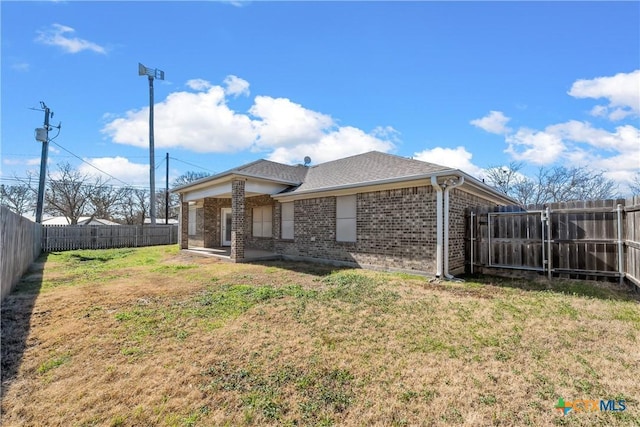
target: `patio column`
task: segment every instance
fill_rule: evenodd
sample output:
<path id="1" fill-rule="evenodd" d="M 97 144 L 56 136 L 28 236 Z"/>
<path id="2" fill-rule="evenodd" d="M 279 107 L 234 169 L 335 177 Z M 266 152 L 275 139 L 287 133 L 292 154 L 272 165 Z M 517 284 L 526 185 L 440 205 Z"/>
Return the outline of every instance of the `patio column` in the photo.
<path id="1" fill-rule="evenodd" d="M 232 180 L 232 220 L 231 243 L 231 248 L 230 257 L 233 262 L 243 261 L 245 255 L 244 250 L 245 214 L 245 180 Z"/>
<path id="2" fill-rule="evenodd" d="M 188 202 L 183 202 L 183 196 L 184 195 L 180 194 L 180 247 L 182 249 L 188 249 L 188 233 L 189 227 L 188 229 L 189 213 L 189 206 Z"/>

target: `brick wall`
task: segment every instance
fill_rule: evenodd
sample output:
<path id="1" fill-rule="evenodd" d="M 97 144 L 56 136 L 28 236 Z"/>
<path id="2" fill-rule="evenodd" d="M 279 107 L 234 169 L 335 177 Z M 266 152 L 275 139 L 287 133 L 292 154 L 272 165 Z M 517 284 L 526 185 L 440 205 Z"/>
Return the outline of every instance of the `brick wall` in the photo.
<path id="1" fill-rule="evenodd" d="M 497 203 L 468 193 L 458 188 L 455 188 L 450 191 L 449 200 L 449 272 L 453 274 L 459 274 L 464 272 L 465 264 L 465 233 L 466 227 L 465 210 L 470 207 L 479 206 L 492 206 Z"/>
<path id="2" fill-rule="evenodd" d="M 232 208 L 232 220 L 231 243 L 231 251 L 230 256 L 231 260 L 240 260 L 244 258 L 245 254 L 245 225 L 246 221 L 245 212 L 246 201 L 245 192 L 245 180 L 232 180 L 232 196 L 231 200 Z"/>
<path id="3" fill-rule="evenodd" d="M 436 228 L 435 193 L 430 185 L 410 188 L 363 193 L 357 195 L 357 239 L 356 243 L 336 242 L 336 197 L 326 197 L 294 201 L 294 241 L 282 241 L 277 233 L 274 247 L 277 252 L 287 255 L 352 262 L 364 265 L 435 272 Z M 278 208 L 273 220 L 279 222 L 280 214 Z"/>

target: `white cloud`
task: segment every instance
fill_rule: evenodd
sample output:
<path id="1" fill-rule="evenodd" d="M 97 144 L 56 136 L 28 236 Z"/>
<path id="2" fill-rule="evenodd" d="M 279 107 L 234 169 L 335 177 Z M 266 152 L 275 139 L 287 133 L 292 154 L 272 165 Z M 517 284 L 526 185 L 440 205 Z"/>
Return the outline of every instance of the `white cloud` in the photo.
<path id="1" fill-rule="evenodd" d="M 558 160 L 565 150 L 565 145 L 560 137 L 552 133 L 524 128 L 520 128 L 516 133 L 505 136 L 508 147 L 505 151 L 510 154 L 513 158 L 520 161 L 525 161 L 537 165 L 547 165 L 553 163 Z"/>
<path id="2" fill-rule="evenodd" d="M 391 127 L 378 127 L 369 133 L 354 127 L 336 125 L 335 121 L 328 115 L 308 109 L 288 99 L 265 96 L 256 96 L 248 114 L 235 112 L 227 104 L 227 97 L 248 93 L 249 83 L 235 76 L 229 76 L 225 81 L 226 89 L 200 79 L 189 80 L 186 85 L 197 93 L 183 91 L 172 93 L 163 101 L 154 105 L 155 123 L 154 134 L 156 148 L 177 147 L 198 152 L 236 152 L 249 149 L 266 152 L 269 159 L 289 163 L 299 162 L 306 156 L 311 156 L 316 163 L 372 150 L 389 151 L 393 149 L 398 133 Z M 115 142 L 144 148 L 148 147 L 148 107 L 125 113 L 124 117 L 116 118 L 109 114 L 103 116 L 108 121 L 101 131 Z"/>
<path id="3" fill-rule="evenodd" d="M 502 112 L 498 111 L 491 111 L 488 115 L 479 119 L 475 119 L 470 122 L 471 124 L 484 130 L 491 133 L 498 134 L 503 134 L 507 133 L 511 130 L 504 125 L 511 119 L 505 116 Z"/>
<path id="4" fill-rule="evenodd" d="M 225 78 L 224 83 L 226 87 L 225 92 L 228 95 L 236 97 L 240 95 L 248 96 L 250 94 L 249 87 L 249 83 L 245 80 L 234 75 L 230 75 Z"/>
<path id="5" fill-rule="evenodd" d="M 391 141 L 378 138 L 359 129 L 350 126 L 342 127 L 323 136 L 316 142 L 302 143 L 286 147 L 277 147 L 268 158 L 273 161 L 292 164 L 293 163 L 301 163 L 304 156 L 309 156 L 314 164 L 321 163 L 374 150 L 384 152 L 390 151 L 395 147 Z"/>
<path id="6" fill-rule="evenodd" d="M 206 91 L 210 89 L 213 85 L 209 82 L 207 80 L 201 79 L 191 79 L 186 82 L 186 85 L 190 88 L 197 91 Z"/>
<path id="7" fill-rule="evenodd" d="M 472 163 L 472 153 L 468 152 L 465 147 L 459 146 L 454 149 L 450 148 L 436 147 L 432 149 L 426 149 L 413 155 L 415 159 L 439 165 L 461 170 L 464 172 L 477 178 L 482 178 L 484 175 L 482 168 L 479 167 Z"/>
<path id="8" fill-rule="evenodd" d="M 154 105 L 154 141 L 157 148 L 179 147 L 197 152 L 235 152 L 250 148 L 256 137 L 255 126 L 248 116 L 234 112 L 226 105 L 224 90 L 219 86 L 210 86 L 206 91 L 197 93 L 185 92 L 174 92 L 163 101 Z M 148 122 L 149 108 L 145 107 L 139 110 L 128 111 L 125 116 L 111 121 L 103 127 L 102 132 L 110 137 L 114 142 L 143 148 L 148 146 Z M 207 85 L 190 81 L 193 86 L 204 88 Z"/>
<path id="9" fill-rule="evenodd" d="M 640 129 L 630 125 L 617 126 L 613 132 L 604 129 L 594 128 L 590 123 L 572 120 L 567 122 L 549 126 L 544 131 L 559 137 L 566 141 L 570 141 L 578 143 L 584 143 L 596 148 L 620 152 L 631 152 L 640 150 Z"/>
<path id="10" fill-rule="evenodd" d="M 594 127 L 589 121 L 569 120 L 565 122 L 550 125 L 541 130 L 531 129 L 523 127 L 514 132 L 505 128 L 505 141 L 508 146 L 505 152 L 509 153 L 513 159 L 539 165 L 563 164 L 569 166 L 585 167 L 597 172 L 604 171 L 606 175 L 624 187 L 640 169 L 640 129 L 634 124 L 622 124 L 611 129 Z M 610 102 L 606 105 L 595 105 L 590 112 L 591 116 L 606 117 L 612 120 L 621 120 L 628 117 L 640 114 L 640 69 L 630 73 L 620 73 L 610 77 L 600 77 L 588 80 L 576 80 L 568 94 L 577 98 L 605 98 Z M 470 122 L 490 132 L 497 133 L 506 122 L 501 112 L 492 111 L 486 117 Z"/>
<path id="11" fill-rule="evenodd" d="M 70 27 L 55 23 L 49 28 L 45 30 L 39 31 L 36 41 L 46 45 L 55 46 L 59 47 L 67 53 L 78 53 L 82 51 L 87 50 L 102 54 L 107 54 L 106 49 L 102 46 L 90 41 L 76 37 L 72 37 L 72 35 L 76 30 Z"/>
<path id="12" fill-rule="evenodd" d="M 583 79 L 575 81 L 568 93 L 571 96 L 578 98 L 591 98 L 595 99 L 604 98 L 608 100 L 609 104 L 605 106 L 599 105 L 592 110 L 592 114 L 599 116 L 607 115 L 610 120 L 617 121 L 631 115 L 640 115 L 640 70 L 636 70 L 630 73 L 620 73 L 613 76 L 605 77 L 599 77 L 592 79 Z"/>
<path id="13" fill-rule="evenodd" d="M 309 144 L 317 141 L 323 136 L 325 131 L 331 129 L 334 125 L 333 119 L 327 115 L 307 109 L 285 98 L 273 98 L 266 96 L 256 96 L 254 104 L 249 111 L 254 116 L 259 119 L 256 123 L 259 134 L 257 146 L 265 148 Z"/>
<path id="14" fill-rule="evenodd" d="M 132 163 L 129 159 L 118 156 L 117 157 L 85 158 L 84 160 L 101 170 L 128 184 L 135 186 L 144 186 L 149 185 L 149 164 L 144 164 Z M 84 162 L 78 168 L 79 172 L 93 176 L 99 176 L 106 180 L 110 180 L 110 183 L 117 186 L 124 185 L 122 182 L 116 181 L 107 175 L 102 173 Z"/>

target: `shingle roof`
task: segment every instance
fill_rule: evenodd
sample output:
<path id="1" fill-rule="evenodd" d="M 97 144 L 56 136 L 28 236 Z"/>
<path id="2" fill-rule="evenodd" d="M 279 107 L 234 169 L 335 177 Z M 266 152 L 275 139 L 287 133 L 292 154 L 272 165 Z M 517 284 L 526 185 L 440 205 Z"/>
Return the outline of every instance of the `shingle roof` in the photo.
<path id="1" fill-rule="evenodd" d="M 262 159 L 239 167 L 233 170 L 232 171 L 242 174 L 246 174 L 254 176 L 261 177 L 268 179 L 277 180 L 293 183 L 302 183 L 304 180 L 308 170 L 307 167 L 300 165 L 293 166 L 274 162 Z"/>
<path id="2" fill-rule="evenodd" d="M 373 151 L 308 167 L 300 165 L 293 166 L 262 159 L 175 188 L 178 191 L 195 186 L 202 186 L 209 182 L 235 174 L 251 177 L 283 182 L 292 186 L 284 192 L 293 194 L 353 185 L 373 184 L 381 181 L 429 175 L 438 172 L 452 170 L 450 168 L 430 163 L 375 151 Z"/>
<path id="3" fill-rule="evenodd" d="M 344 186 L 368 183 L 374 183 L 378 181 L 430 174 L 443 171 L 452 170 L 450 168 L 430 163 L 379 152 L 374 151 L 320 164 L 309 168 L 304 183 L 290 193 L 304 192 Z"/>

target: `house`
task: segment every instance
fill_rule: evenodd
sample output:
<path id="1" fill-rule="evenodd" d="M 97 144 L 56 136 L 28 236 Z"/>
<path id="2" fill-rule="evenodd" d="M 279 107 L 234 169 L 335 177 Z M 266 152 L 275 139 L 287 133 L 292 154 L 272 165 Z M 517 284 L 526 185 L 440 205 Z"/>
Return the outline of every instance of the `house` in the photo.
<path id="1" fill-rule="evenodd" d="M 465 207 L 515 204 L 512 200 L 462 171 L 426 162 L 373 151 L 312 166 L 287 165 L 261 159 L 175 188 L 181 199 L 180 242 L 182 248 L 229 248 L 228 257 L 233 262 L 248 261 L 252 250 L 266 251 L 284 259 L 317 261 L 369 268 L 416 271 L 448 277 L 464 270 L 465 252 Z"/>

